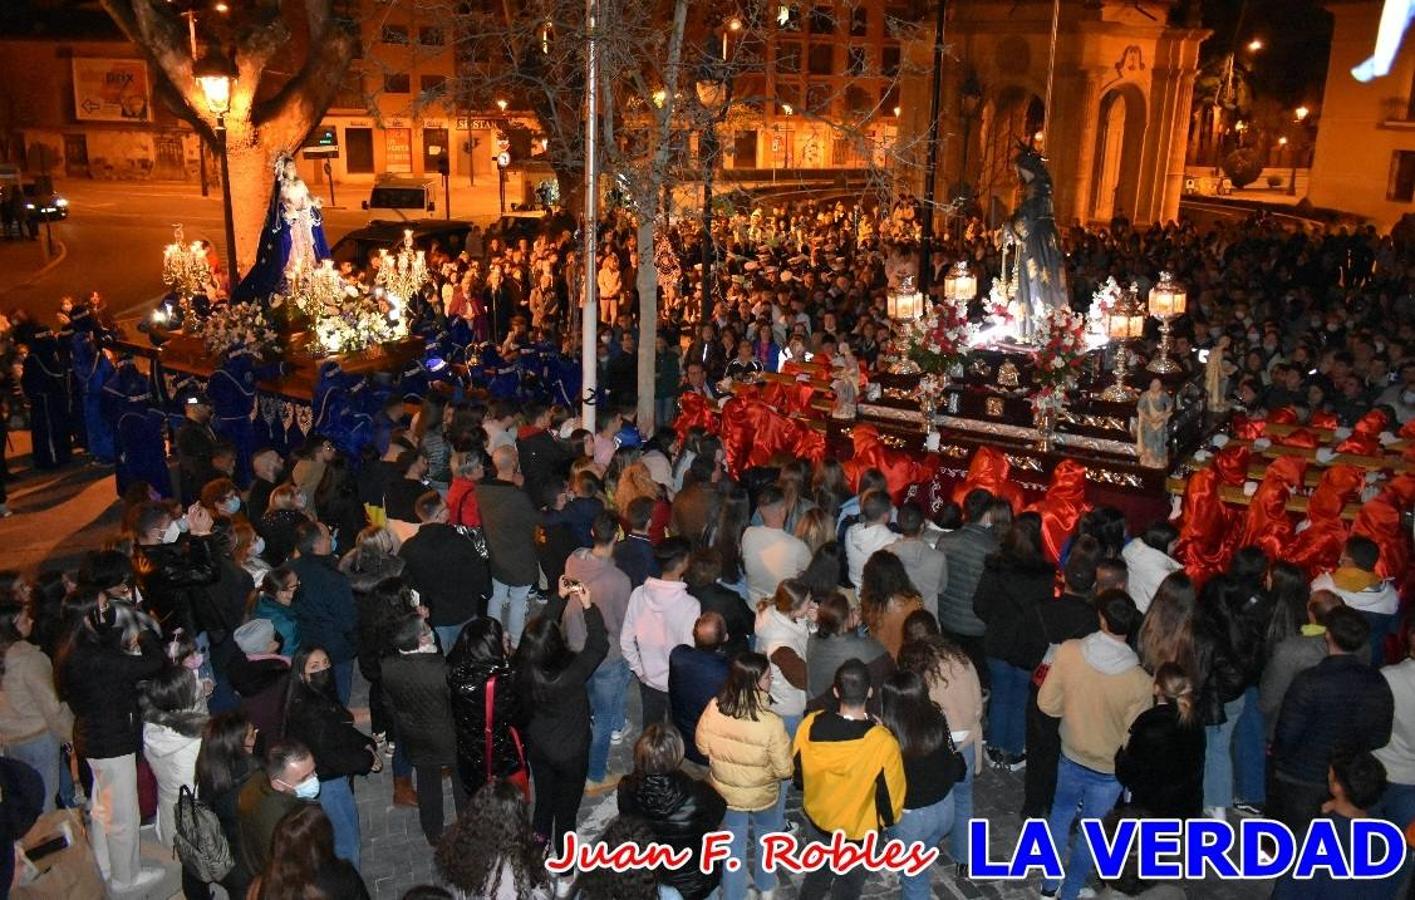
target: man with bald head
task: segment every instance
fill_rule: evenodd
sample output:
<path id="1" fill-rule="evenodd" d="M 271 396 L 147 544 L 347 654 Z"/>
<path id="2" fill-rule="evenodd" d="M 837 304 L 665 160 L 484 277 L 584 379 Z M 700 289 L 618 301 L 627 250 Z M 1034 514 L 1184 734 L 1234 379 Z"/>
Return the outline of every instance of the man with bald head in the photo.
<path id="1" fill-rule="evenodd" d="M 728 636 L 725 619 L 717 612 L 702 612 L 695 620 L 692 630 L 694 645 L 681 644 L 672 650 L 669 657 L 668 693 L 672 721 L 683 736 L 687 759 L 701 766 L 707 766 L 707 759 L 697 750 L 694 738 L 697 724 L 708 703 L 721 689 L 729 674 L 730 659 L 723 649 Z"/>
<path id="2" fill-rule="evenodd" d="M 535 531 L 540 518 L 535 505 L 523 489 L 518 454 L 514 444 L 496 447 L 491 456 L 494 476 L 478 488 L 477 492 L 483 527 L 490 553 L 492 588 L 489 613 L 501 621 L 513 645 L 518 642 L 525 621 L 528 595 L 539 576 L 539 565 L 536 553 Z"/>

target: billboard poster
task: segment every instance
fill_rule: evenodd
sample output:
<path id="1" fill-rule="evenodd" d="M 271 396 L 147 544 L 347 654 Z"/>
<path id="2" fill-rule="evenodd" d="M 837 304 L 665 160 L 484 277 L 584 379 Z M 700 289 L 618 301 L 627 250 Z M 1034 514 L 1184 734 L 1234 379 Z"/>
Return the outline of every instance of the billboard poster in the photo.
<path id="1" fill-rule="evenodd" d="M 77 58 L 72 59 L 76 119 L 83 121 L 103 121 L 116 122 L 149 121 L 151 117 L 151 90 L 146 61 L 134 59 Z"/>

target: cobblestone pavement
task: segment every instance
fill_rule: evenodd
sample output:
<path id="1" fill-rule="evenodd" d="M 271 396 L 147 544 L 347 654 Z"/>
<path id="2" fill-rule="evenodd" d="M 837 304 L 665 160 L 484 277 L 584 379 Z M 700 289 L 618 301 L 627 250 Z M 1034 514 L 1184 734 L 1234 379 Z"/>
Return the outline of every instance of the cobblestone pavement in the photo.
<path id="1" fill-rule="evenodd" d="M 431 851 L 419 828 L 416 809 L 393 807 L 391 769 L 386 765 L 383 772 L 359 783 L 356 788 L 363 836 L 363 875 L 372 895 L 379 900 L 397 900 L 407 888 L 417 884 L 440 883 L 433 868 Z M 975 816 L 991 820 L 991 859 L 1008 857 L 1017 839 L 1022 821 L 1016 813 L 1022 797 L 1022 775 L 985 769 L 975 783 Z M 934 896 L 956 900 L 1013 900 L 1038 897 L 1038 881 L 973 881 L 955 878 L 951 860 L 945 855 L 932 874 Z M 1208 900 L 1252 900 L 1268 896 L 1270 883 L 1210 880 L 1187 883 L 1182 891 L 1166 890 L 1165 898 L 1188 896 Z M 613 791 L 598 798 L 586 798 L 581 808 L 579 831 L 590 836 L 598 835 L 618 811 Z M 898 897 L 898 877 L 879 874 L 870 876 L 863 896 L 870 898 Z M 610 771 L 623 773 L 631 769 L 632 735 L 612 750 Z M 796 898 L 800 876 L 786 875 L 776 896 L 785 900 Z M 360 716 L 364 716 L 365 688 L 358 676 L 352 704 Z M 800 793 L 793 791 L 788 797 L 788 818 L 800 822 Z M 630 721 L 637 719 L 638 691 L 630 691 Z M 444 781 L 447 815 L 452 815 L 450 779 Z"/>

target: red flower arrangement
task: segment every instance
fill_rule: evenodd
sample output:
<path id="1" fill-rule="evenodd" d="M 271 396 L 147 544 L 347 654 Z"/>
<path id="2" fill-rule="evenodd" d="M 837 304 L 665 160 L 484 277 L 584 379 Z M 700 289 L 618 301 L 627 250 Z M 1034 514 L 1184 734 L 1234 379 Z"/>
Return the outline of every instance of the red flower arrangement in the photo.
<path id="1" fill-rule="evenodd" d="M 1049 311 L 1043 319 L 1045 326 L 1045 341 L 1035 355 L 1035 377 L 1040 387 L 1063 391 L 1072 386 L 1084 365 L 1086 352 L 1085 331 L 1086 323 L 1083 317 L 1067 308 L 1056 308 Z"/>

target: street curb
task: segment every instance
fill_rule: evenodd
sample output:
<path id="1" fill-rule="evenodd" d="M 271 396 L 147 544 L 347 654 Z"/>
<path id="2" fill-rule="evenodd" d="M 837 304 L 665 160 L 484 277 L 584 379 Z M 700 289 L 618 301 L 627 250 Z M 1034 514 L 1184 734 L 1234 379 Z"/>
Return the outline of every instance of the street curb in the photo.
<path id="1" fill-rule="evenodd" d="M 27 287 L 42 277 L 46 275 L 64 261 L 67 255 L 67 246 L 63 241 L 55 239 L 54 244 L 58 247 L 58 251 L 54 258 L 39 269 L 9 287 L 0 290 L 0 297 L 18 289 Z"/>

